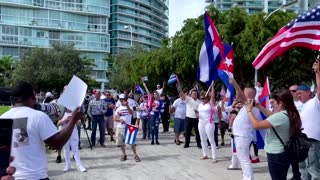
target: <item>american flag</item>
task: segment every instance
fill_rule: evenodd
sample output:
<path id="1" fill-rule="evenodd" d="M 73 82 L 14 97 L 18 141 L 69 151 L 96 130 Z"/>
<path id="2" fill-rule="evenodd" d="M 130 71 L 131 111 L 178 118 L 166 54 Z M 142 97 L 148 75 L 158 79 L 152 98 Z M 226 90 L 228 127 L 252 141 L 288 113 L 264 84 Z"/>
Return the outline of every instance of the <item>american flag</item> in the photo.
<path id="1" fill-rule="evenodd" d="M 320 5 L 315 7 L 304 13 L 299 15 L 296 19 L 294 19 L 289 23 L 280 29 L 279 31 L 264 47 L 252 64 L 256 69 L 260 69 L 277 57 L 281 56 L 285 51 L 293 47 L 302 47 L 307 48 L 313 50 L 320 50 Z"/>

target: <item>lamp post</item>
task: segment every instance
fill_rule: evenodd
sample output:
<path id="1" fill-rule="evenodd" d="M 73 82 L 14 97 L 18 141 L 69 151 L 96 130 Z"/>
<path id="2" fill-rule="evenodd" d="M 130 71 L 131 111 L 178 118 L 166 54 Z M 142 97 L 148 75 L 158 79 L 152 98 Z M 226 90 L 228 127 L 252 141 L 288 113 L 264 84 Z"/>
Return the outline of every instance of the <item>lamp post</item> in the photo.
<path id="1" fill-rule="evenodd" d="M 133 30 L 131 25 L 125 25 L 124 28 L 126 29 L 130 29 L 131 37 L 131 47 L 134 45 L 132 44 L 133 42 L 133 35 L 132 37 Z"/>

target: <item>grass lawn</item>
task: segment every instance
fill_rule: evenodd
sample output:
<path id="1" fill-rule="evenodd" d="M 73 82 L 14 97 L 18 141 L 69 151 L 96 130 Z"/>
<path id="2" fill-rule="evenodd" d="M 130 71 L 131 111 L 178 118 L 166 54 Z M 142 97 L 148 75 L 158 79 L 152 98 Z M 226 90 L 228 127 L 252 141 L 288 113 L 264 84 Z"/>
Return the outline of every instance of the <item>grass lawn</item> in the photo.
<path id="1" fill-rule="evenodd" d="M 0 106 L 0 115 L 1 115 L 7 111 L 12 107 L 8 106 Z"/>

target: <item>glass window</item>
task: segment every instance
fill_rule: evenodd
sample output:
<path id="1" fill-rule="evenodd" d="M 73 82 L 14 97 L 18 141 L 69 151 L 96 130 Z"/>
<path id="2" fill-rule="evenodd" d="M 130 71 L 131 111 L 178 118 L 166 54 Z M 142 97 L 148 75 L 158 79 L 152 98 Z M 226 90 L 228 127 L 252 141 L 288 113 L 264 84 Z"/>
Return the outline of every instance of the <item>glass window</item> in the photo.
<path id="1" fill-rule="evenodd" d="M 3 34 L 18 35 L 18 27 L 16 26 L 9 26 L 6 25 L 2 26 L 2 32 Z"/>

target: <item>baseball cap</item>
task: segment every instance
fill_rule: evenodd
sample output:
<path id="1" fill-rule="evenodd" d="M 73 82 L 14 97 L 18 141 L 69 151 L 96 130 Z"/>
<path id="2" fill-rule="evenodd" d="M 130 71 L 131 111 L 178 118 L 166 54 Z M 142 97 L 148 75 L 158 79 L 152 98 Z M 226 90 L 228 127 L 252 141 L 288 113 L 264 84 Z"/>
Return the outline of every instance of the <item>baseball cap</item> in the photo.
<path id="1" fill-rule="evenodd" d="M 308 85 L 304 84 L 300 84 L 297 88 L 296 90 L 298 91 L 299 90 L 307 91 L 311 91 L 310 87 Z"/>
<path id="2" fill-rule="evenodd" d="M 51 92 L 47 92 L 45 95 L 45 97 L 54 97 L 54 96 Z"/>
<path id="3" fill-rule="evenodd" d="M 125 94 L 120 94 L 119 99 L 125 99 L 126 98 Z"/>

